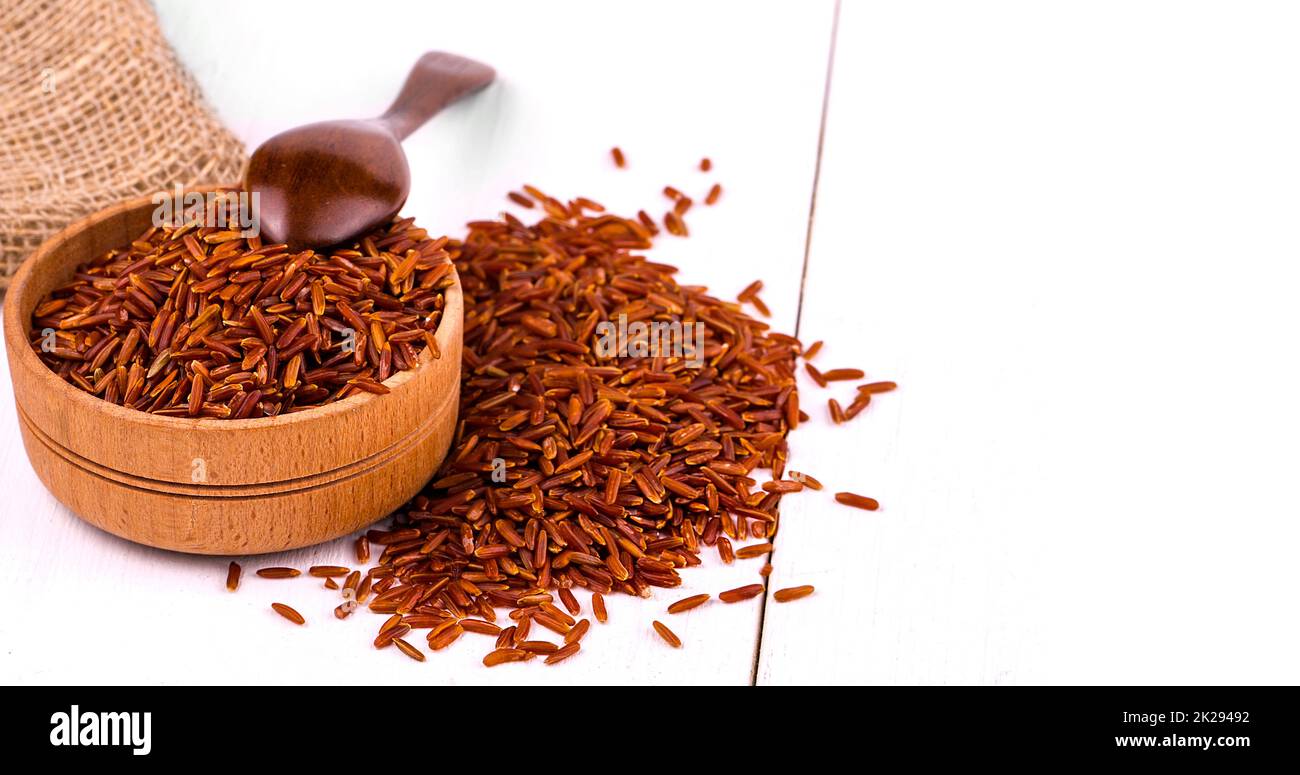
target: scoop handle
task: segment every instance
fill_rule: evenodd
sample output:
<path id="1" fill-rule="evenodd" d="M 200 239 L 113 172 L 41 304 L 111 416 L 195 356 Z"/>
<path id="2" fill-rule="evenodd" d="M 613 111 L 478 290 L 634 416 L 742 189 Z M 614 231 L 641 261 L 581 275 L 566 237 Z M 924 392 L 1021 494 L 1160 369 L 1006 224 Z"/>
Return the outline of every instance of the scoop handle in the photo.
<path id="1" fill-rule="evenodd" d="M 495 79 L 495 71 L 489 66 L 467 58 L 444 52 L 428 52 L 421 57 L 411 71 L 400 93 L 386 112 L 379 118 L 399 140 L 404 139 L 438 113 L 442 108 L 463 97 L 483 89 Z"/>

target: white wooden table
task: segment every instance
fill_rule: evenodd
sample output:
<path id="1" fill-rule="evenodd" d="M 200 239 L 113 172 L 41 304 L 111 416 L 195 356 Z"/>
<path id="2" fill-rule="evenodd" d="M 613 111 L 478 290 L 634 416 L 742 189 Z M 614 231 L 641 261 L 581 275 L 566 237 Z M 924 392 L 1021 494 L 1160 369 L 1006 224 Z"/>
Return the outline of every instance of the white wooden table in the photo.
<path id="1" fill-rule="evenodd" d="M 761 559 L 688 570 L 683 589 L 648 600 L 610 597 L 610 624 L 594 628 L 578 657 L 551 669 L 536 663 L 483 670 L 484 638 L 470 635 L 422 664 L 370 646 L 377 618 L 332 619 L 334 600 L 315 580 L 267 581 L 249 577 L 258 565 L 347 562 L 346 541 L 246 562 L 240 592 L 224 591 L 225 561 L 140 548 L 82 524 L 45 491 L 25 461 L 6 373 L 0 381 L 0 681 L 74 683 L 764 683 L 1292 683 L 1300 681 L 1295 476 L 1300 423 L 1295 290 L 1300 258 L 1299 17 L 1287 4 L 948 2 L 741 3 L 364 3 L 273 4 L 229 1 L 218 16 L 201 4 L 158 2 L 165 29 L 225 120 L 251 146 L 294 123 L 380 113 L 421 51 L 443 47 L 496 65 L 501 82 L 470 104 L 455 107 L 406 142 L 415 182 L 406 211 L 435 232 L 460 233 L 464 221 L 504 209 L 503 193 L 527 181 L 566 196 L 591 195 L 619 211 L 662 210 L 665 183 L 700 194 L 715 177 L 727 189 L 719 206 L 693 212 L 690 240 L 667 239 L 654 254 L 726 297 L 762 277 L 776 328 L 827 343 L 818 365 L 860 367 L 903 386 L 846 427 L 829 424 L 825 392 L 806 382 L 803 403 L 814 419 L 792 435 L 792 468 L 812 472 L 828 489 L 786 497 L 770 588 L 813 582 L 816 595 L 787 605 L 761 600 L 664 617 L 667 601 L 751 582 Z M 872 494 L 885 506 L 873 515 L 833 504 L 836 489 Z M 295 629 L 268 610 L 272 599 L 294 604 L 311 622 Z M 686 644 L 675 652 L 650 632 L 652 618 L 667 620 Z M 606 152 L 614 144 L 628 152 L 629 170 L 614 170 Z M 694 170 L 705 154 L 716 162 L 711 176 Z"/>

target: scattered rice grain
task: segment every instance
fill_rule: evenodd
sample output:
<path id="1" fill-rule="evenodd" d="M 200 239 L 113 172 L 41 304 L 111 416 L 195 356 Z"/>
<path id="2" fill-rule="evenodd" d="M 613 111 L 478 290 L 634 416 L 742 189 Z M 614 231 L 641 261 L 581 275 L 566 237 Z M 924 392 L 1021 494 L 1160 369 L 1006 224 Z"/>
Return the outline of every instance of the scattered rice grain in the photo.
<path id="1" fill-rule="evenodd" d="M 394 638 L 393 643 L 402 653 L 414 660 L 420 662 L 424 662 L 426 658 L 420 650 L 408 642 L 401 638 Z"/>
<path id="2" fill-rule="evenodd" d="M 707 594 L 698 594 L 678 600 L 667 607 L 667 612 L 671 614 L 675 614 L 683 612 L 699 606 L 706 602 L 710 599 L 711 595 Z"/>
<path id="3" fill-rule="evenodd" d="M 528 660 L 532 656 L 527 652 L 519 649 L 509 648 L 500 648 L 491 652 L 482 659 L 484 666 L 491 667 L 510 662 L 519 662 Z"/>
<path id="4" fill-rule="evenodd" d="M 581 640 L 590 628 L 590 621 L 584 618 L 578 621 L 570 631 L 563 636 L 565 644 L 575 643 Z"/>
<path id="5" fill-rule="evenodd" d="M 680 648 L 682 644 L 680 639 L 670 628 L 655 619 L 652 623 L 655 630 L 664 641 L 674 648 Z"/>
<path id="6" fill-rule="evenodd" d="M 870 511 L 874 511 L 879 509 L 879 505 L 878 501 L 872 498 L 848 492 L 835 493 L 835 500 L 842 504 Z"/>
<path id="7" fill-rule="evenodd" d="M 277 613 L 286 619 L 298 625 L 305 625 L 305 618 L 298 612 L 290 606 L 277 602 L 273 602 L 270 607 Z"/>
<path id="8" fill-rule="evenodd" d="M 725 603 L 733 603 L 751 599 L 761 594 L 764 590 L 763 584 L 751 584 L 725 591 L 718 595 L 719 599 Z"/>
<path id="9" fill-rule="evenodd" d="M 792 471 L 788 474 L 792 479 L 803 483 L 805 487 L 814 490 L 819 491 L 823 489 L 823 484 L 809 473 L 798 471 Z"/>
<path id="10" fill-rule="evenodd" d="M 581 648 L 580 643 L 574 641 L 567 644 L 545 658 L 544 663 L 550 665 L 560 662 L 570 657 L 579 652 Z"/>
<path id="11" fill-rule="evenodd" d="M 813 585 L 803 585 L 777 590 L 773 596 L 775 601 L 779 603 L 787 602 L 809 596 L 813 593 L 815 589 Z"/>
<path id="12" fill-rule="evenodd" d="M 826 371 L 821 375 L 826 382 L 841 381 L 862 379 L 865 375 L 863 371 L 859 369 L 847 368 L 837 368 Z"/>

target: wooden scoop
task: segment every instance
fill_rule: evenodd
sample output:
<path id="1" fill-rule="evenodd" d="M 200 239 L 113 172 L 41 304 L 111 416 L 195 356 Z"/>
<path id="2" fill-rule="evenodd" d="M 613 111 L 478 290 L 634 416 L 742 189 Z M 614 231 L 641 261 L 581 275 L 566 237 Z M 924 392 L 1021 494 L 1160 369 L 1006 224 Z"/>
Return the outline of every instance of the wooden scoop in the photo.
<path id="1" fill-rule="evenodd" d="M 428 52 L 419 59 L 391 107 L 380 118 L 315 123 L 282 132 L 263 143 L 251 157 L 243 186 L 259 195 L 260 228 L 264 243 L 288 243 L 293 249 L 320 248 L 346 242 L 386 222 L 396 215 L 409 195 L 410 171 L 400 142 L 446 106 L 491 84 L 496 74 L 491 67 L 447 52 Z"/>

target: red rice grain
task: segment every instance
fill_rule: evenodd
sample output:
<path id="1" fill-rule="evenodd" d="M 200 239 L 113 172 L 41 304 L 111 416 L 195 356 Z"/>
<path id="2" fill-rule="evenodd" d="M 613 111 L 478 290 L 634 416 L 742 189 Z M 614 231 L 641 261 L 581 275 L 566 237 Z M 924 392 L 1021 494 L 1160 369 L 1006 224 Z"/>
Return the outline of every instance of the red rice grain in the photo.
<path id="1" fill-rule="evenodd" d="M 531 629 L 532 620 L 531 617 L 525 617 L 520 619 L 516 625 L 510 629 L 513 629 L 511 644 L 517 643 L 527 639 Z"/>
<path id="2" fill-rule="evenodd" d="M 422 617 L 429 615 L 403 616 L 402 622 L 413 627 L 420 626 L 430 628 L 425 638 L 432 639 L 453 628 L 459 626 L 459 621 L 453 616 L 434 614 L 427 620 Z"/>
<path id="3" fill-rule="evenodd" d="M 241 567 L 237 562 L 231 561 L 228 568 L 228 573 L 226 581 L 226 586 L 229 591 L 234 592 L 238 587 L 241 576 Z"/>
<path id="4" fill-rule="evenodd" d="M 764 590 L 763 584 L 751 584 L 722 592 L 718 596 L 721 601 L 725 603 L 733 603 L 751 599 L 761 594 Z"/>
<path id="5" fill-rule="evenodd" d="M 781 603 L 787 602 L 809 596 L 814 592 L 814 586 L 810 585 L 804 585 L 778 590 L 774 593 L 773 597 L 776 602 Z"/>
<path id="6" fill-rule="evenodd" d="M 560 619 L 546 612 L 537 612 L 531 617 L 532 621 L 545 627 L 560 635 L 567 635 L 572 627 Z"/>
<path id="7" fill-rule="evenodd" d="M 835 500 L 842 504 L 870 511 L 874 511 L 879 509 L 879 505 L 878 501 L 872 498 L 848 492 L 835 493 Z"/>
<path id="8" fill-rule="evenodd" d="M 386 630 L 382 630 L 375 639 L 373 644 L 376 648 L 381 649 L 390 645 L 394 639 L 403 636 L 412 630 L 411 625 L 404 623 L 399 623 L 394 626 Z"/>
<path id="9" fill-rule="evenodd" d="M 296 569 L 284 567 L 272 567 L 260 569 L 255 573 L 260 577 L 270 579 L 282 579 L 293 578 L 302 575 L 300 571 Z"/>
<path id="10" fill-rule="evenodd" d="M 763 483 L 762 488 L 765 492 L 771 493 L 784 494 L 799 492 L 804 489 L 804 485 L 800 481 L 794 480 L 774 480 Z"/>
<path id="11" fill-rule="evenodd" d="M 816 352 L 701 288 L 678 284 L 675 268 L 644 258 L 656 228 L 648 215 L 624 219 L 581 197 L 562 201 L 526 184 L 522 191 L 545 212 L 530 226 L 511 215 L 471 223 L 465 240 L 446 242 L 466 298 L 459 426 L 451 450 L 430 485 L 395 514 L 389 528 L 369 530 L 363 538 L 383 549 L 362 581 L 371 611 L 390 615 L 375 641 L 381 648 L 415 627 L 427 629 L 431 648 L 442 647 L 465 631 L 494 635 L 496 649 L 482 659 L 487 667 L 544 654 L 547 662 L 570 656 L 591 628 L 591 619 L 578 619 L 577 586 L 590 591 L 592 620 L 608 622 L 605 595 L 616 592 L 649 598 L 655 588 L 678 588 L 682 569 L 701 564 L 701 552 L 711 548 L 725 559 L 736 556 L 733 543 L 759 541 L 741 551 L 746 558 L 770 554 L 783 496 L 811 483 L 786 472 L 788 431 L 808 416 L 798 407 L 796 371 L 800 353 Z M 670 356 L 602 355 L 595 346 L 597 324 L 625 311 L 629 319 L 700 323 L 705 330 L 702 365 Z M 764 584 L 751 584 L 718 594 L 725 603 L 763 595 Z M 688 233 L 677 212 L 668 212 L 663 223 L 672 234 Z M 564 638 L 564 646 L 535 638 L 541 627 Z M 746 290 L 756 308 L 766 314 L 757 283 Z M 508 617 L 504 630 L 493 624 L 502 608 Z M 495 476 L 499 459 L 506 461 L 504 483 Z M 772 481 L 758 487 L 759 471 L 770 471 Z M 675 207 L 685 196 L 667 186 Z"/>
<path id="12" fill-rule="evenodd" d="M 675 614 L 683 612 L 699 606 L 708 601 L 712 596 L 708 594 L 698 594 L 681 599 L 671 604 L 667 608 L 668 614 Z"/>
<path id="13" fill-rule="evenodd" d="M 507 196 L 510 200 L 520 206 L 531 209 L 535 206 L 534 202 L 526 196 L 517 192 L 512 191 L 507 194 Z"/>
<path id="14" fill-rule="evenodd" d="M 428 644 L 431 650 L 440 650 L 447 647 L 466 632 L 460 624 L 453 624 L 435 635 L 431 635 L 428 640 Z"/>
<path id="15" fill-rule="evenodd" d="M 823 340 L 817 340 L 810 345 L 804 352 L 802 356 L 804 360 L 810 360 L 816 356 L 823 346 Z"/>
<path id="16" fill-rule="evenodd" d="M 36 354 L 59 378 L 110 403 L 163 416 L 232 419 L 273 417 L 330 403 L 361 391 L 384 393 L 382 382 L 399 371 L 412 369 L 436 331 L 444 303 L 443 290 L 455 281 L 446 238 L 432 239 L 408 217 L 381 226 L 351 244 L 322 253 L 288 250 L 288 246 L 263 244 L 260 237 L 194 223 L 150 228 L 132 242 L 81 264 L 71 281 L 54 289 L 32 318 L 31 343 Z M 225 190 L 205 215 L 237 217 L 238 200 Z M 46 352 L 42 330 L 55 329 L 55 347 Z M 345 351 L 348 340 L 359 346 Z"/>
<path id="17" fill-rule="evenodd" d="M 670 628 L 655 619 L 652 623 L 655 630 L 664 641 L 674 648 L 679 648 L 683 645 L 680 639 Z"/>
<path id="18" fill-rule="evenodd" d="M 567 627 L 571 627 L 576 623 L 576 619 L 553 605 L 544 603 L 538 606 L 542 613 L 544 613 L 560 621 Z"/>
<path id="19" fill-rule="evenodd" d="M 858 386 L 857 390 L 861 393 L 868 394 L 874 394 L 888 392 L 897 388 L 896 383 L 889 381 L 878 382 L 870 383 Z"/>
<path id="20" fill-rule="evenodd" d="M 571 615 L 578 615 L 582 610 L 580 605 L 571 590 L 567 588 L 560 588 L 558 591 L 559 598 L 566 609 Z"/>
<path id="21" fill-rule="evenodd" d="M 726 537 L 719 537 L 717 540 L 718 553 L 721 560 L 724 564 L 732 564 L 735 558 L 735 555 L 731 541 Z"/>
<path id="22" fill-rule="evenodd" d="M 369 541 L 364 534 L 356 539 L 355 548 L 355 552 L 358 564 L 363 565 L 368 564 L 371 556 Z"/>
<path id="23" fill-rule="evenodd" d="M 839 368 L 826 371 L 822 375 L 823 379 L 828 382 L 837 381 L 856 380 L 864 377 L 864 373 L 861 369 L 843 368 Z"/>
<path id="24" fill-rule="evenodd" d="M 308 571 L 310 576 L 322 578 L 345 576 L 350 572 L 349 568 L 342 566 L 311 566 Z"/>
<path id="25" fill-rule="evenodd" d="M 811 475 L 804 472 L 796 471 L 792 471 L 788 474 L 792 479 L 803 483 L 805 487 L 813 490 L 820 491 L 823 489 L 822 483 Z"/>
<path id="26" fill-rule="evenodd" d="M 645 210 L 638 210 L 637 217 L 639 222 L 652 237 L 660 233 L 660 229 L 653 219 L 647 214 Z"/>
<path id="27" fill-rule="evenodd" d="M 871 401 L 871 394 L 867 393 L 859 393 L 855 399 L 845 411 L 845 415 L 846 419 L 852 419 L 857 416 L 860 412 L 867 408 Z"/>
<path id="28" fill-rule="evenodd" d="M 298 612 L 290 606 L 277 602 L 273 602 L 270 607 L 277 613 L 286 619 L 298 625 L 305 625 L 305 618 Z"/>
<path id="29" fill-rule="evenodd" d="M 774 549 L 774 545 L 770 543 L 762 543 L 743 547 L 736 551 L 736 557 L 739 559 L 747 559 L 764 556 L 771 553 Z"/>
<path id="30" fill-rule="evenodd" d="M 576 212 L 584 209 L 599 213 L 604 212 L 606 208 L 602 205 L 585 197 L 579 197 L 571 201 L 570 210 Z"/>
<path id="31" fill-rule="evenodd" d="M 570 631 L 562 637 L 566 645 L 579 642 L 586 634 L 590 627 L 590 621 L 584 618 L 578 621 Z"/>
<path id="32" fill-rule="evenodd" d="M 463 619 L 458 623 L 465 631 L 493 636 L 499 636 L 503 629 L 490 622 L 479 619 Z"/>
<path id="33" fill-rule="evenodd" d="M 578 642 L 572 642 L 567 644 L 545 658 L 544 663 L 548 665 L 552 665 L 562 661 L 570 657 L 579 652 L 581 647 Z"/>
<path id="34" fill-rule="evenodd" d="M 699 167 L 700 171 L 705 172 L 709 172 L 712 168 L 712 163 L 710 158 L 705 157 L 700 160 Z"/>
<path id="35" fill-rule="evenodd" d="M 425 655 L 413 645 L 401 638 L 394 638 L 393 643 L 402 653 L 414 660 L 420 662 L 425 662 Z"/>
<path id="36" fill-rule="evenodd" d="M 663 190 L 664 196 L 672 200 L 678 200 L 684 196 L 681 191 L 671 186 L 665 186 Z"/>
<path id="37" fill-rule="evenodd" d="M 806 371 L 819 386 L 825 388 L 829 384 L 820 371 L 810 363 L 805 362 L 805 367 Z"/>
<path id="38" fill-rule="evenodd" d="M 626 168 L 626 161 L 624 153 L 619 147 L 615 146 L 610 151 L 612 157 L 615 164 L 618 168 Z"/>
<path id="39" fill-rule="evenodd" d="M 704 201 L 707 206 L 711 206 L 717 203 L 722 193 L 722 189 L 721 185 L 715 183 L 710 189 L 705 197 Z"/>
<path id="40" fill-rule="evenodd" d="M 485 666 L 491 667 L 510 662 L 518 662 L 525 661 L 533 657 L 527 651 L 511 648 L 498 648 L 485 656 L 482 661 Z"/>

